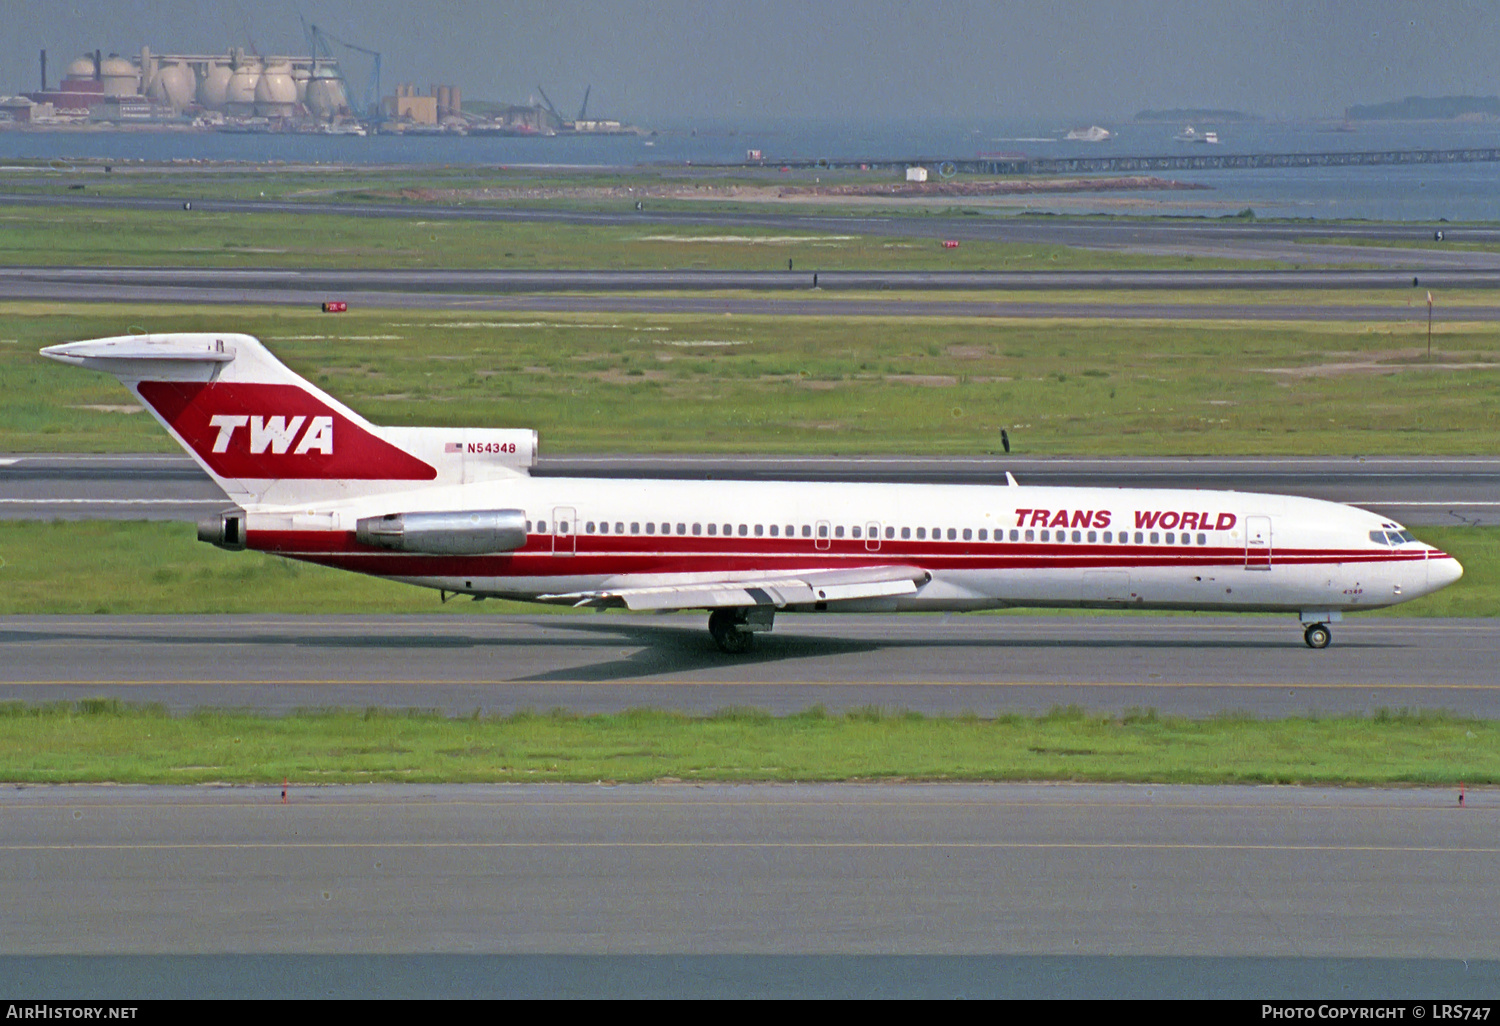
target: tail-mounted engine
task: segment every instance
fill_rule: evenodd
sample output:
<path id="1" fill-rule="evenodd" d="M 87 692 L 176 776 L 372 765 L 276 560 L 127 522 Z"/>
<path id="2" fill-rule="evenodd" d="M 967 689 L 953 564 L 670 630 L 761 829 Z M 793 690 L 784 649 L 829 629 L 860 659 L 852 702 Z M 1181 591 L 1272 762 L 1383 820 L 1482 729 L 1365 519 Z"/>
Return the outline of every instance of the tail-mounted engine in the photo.
<path id="1" fill-rule="evenodd" d="M 224 549 L 238 551 L 245 549 L 246 512 L 242 509 L 236 508 L 198 521 L 197 528 L 198 539 Z"/>
<path id="2" fill-rule="evenodd" d="M 425 512 L 398 513 L 359 519 L 356 524 L 356 538 L 362 544 L 400 551 L 433 554 L 479 554 L 509 552 L 524 546 L 527 537 L 525 513 L 521 510 L 492 510 L 488 511 Z"/>

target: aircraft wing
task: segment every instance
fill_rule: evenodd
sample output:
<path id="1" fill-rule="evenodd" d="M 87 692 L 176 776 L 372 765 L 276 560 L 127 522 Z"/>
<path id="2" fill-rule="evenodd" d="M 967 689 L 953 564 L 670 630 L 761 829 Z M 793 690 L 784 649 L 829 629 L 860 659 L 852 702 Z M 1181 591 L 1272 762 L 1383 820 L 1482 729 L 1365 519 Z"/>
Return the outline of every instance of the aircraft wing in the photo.
<path id="1" fill-rule="evenodd" d="M 631 610 L 666 610 L 732 608 L 763 606 L 779 608 L 791 605 L 914 594 L 932 575 L 919 567 L 898 565 L 839 569 L 820 569 L 769 573 L 763 576 L 747 575 L 715 580 L 695 579 L 637 587 L 627 587 L 538 596 L 540 601 L 599 607 L 624 606 Z"/>

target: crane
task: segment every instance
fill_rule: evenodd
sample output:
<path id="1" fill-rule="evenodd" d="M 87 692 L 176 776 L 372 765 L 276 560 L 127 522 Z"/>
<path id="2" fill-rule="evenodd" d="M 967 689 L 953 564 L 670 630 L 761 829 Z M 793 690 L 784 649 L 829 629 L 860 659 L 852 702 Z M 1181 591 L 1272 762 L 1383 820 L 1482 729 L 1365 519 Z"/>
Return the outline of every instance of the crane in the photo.
<path id="1" fill-rule="evenodd" d="M 347 49 L 370 56 L 373 64 L 372 73 L 363 96 L 363 106 L 367 116 L 375 122 L 383 121 L 381 103 L 381 56 L 380 52 L 348 42 L 314 24 L 309 26 L 304 21 L 304 26 L 315 61 L 320 53 L 331 60 L 336 60 L 328 44 L 329 40 Z"/>

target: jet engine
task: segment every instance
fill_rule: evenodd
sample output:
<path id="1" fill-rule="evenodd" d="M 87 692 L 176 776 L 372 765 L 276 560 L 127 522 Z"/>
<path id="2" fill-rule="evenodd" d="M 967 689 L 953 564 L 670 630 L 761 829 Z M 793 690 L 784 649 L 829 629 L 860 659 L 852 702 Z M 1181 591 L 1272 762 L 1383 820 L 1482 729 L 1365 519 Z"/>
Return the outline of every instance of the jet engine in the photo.
<path id="1" fill-rule="evenodd" d="M 527 537 L 525 512 L 521 510 L 492 510 L 488 511 L 417 512 L 398 513 L 359 519 L 356 524 L 356 538 L 360 543 L 399 551 L 445 555 L 495 553 L 512 551 L 523 546 Z"/>

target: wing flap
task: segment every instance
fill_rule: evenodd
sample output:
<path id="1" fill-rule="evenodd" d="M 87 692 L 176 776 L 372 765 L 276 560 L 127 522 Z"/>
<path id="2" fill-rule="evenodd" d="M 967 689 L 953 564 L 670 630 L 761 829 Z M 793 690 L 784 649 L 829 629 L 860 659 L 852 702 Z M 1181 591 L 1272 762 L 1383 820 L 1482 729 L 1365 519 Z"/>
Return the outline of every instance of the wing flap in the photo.
<path id="1" fill-rule="evenodd" d="M 692 580 L 538 596 L 542 602 L 567 602 L 577 606 L 623 606 L 634 611 L 730 608 L 765 606 L 776 607 L 912 594 L 931 577 L 925 570 L 907 565 L 853 569 L 834 569 L 716 581 Z"/>

